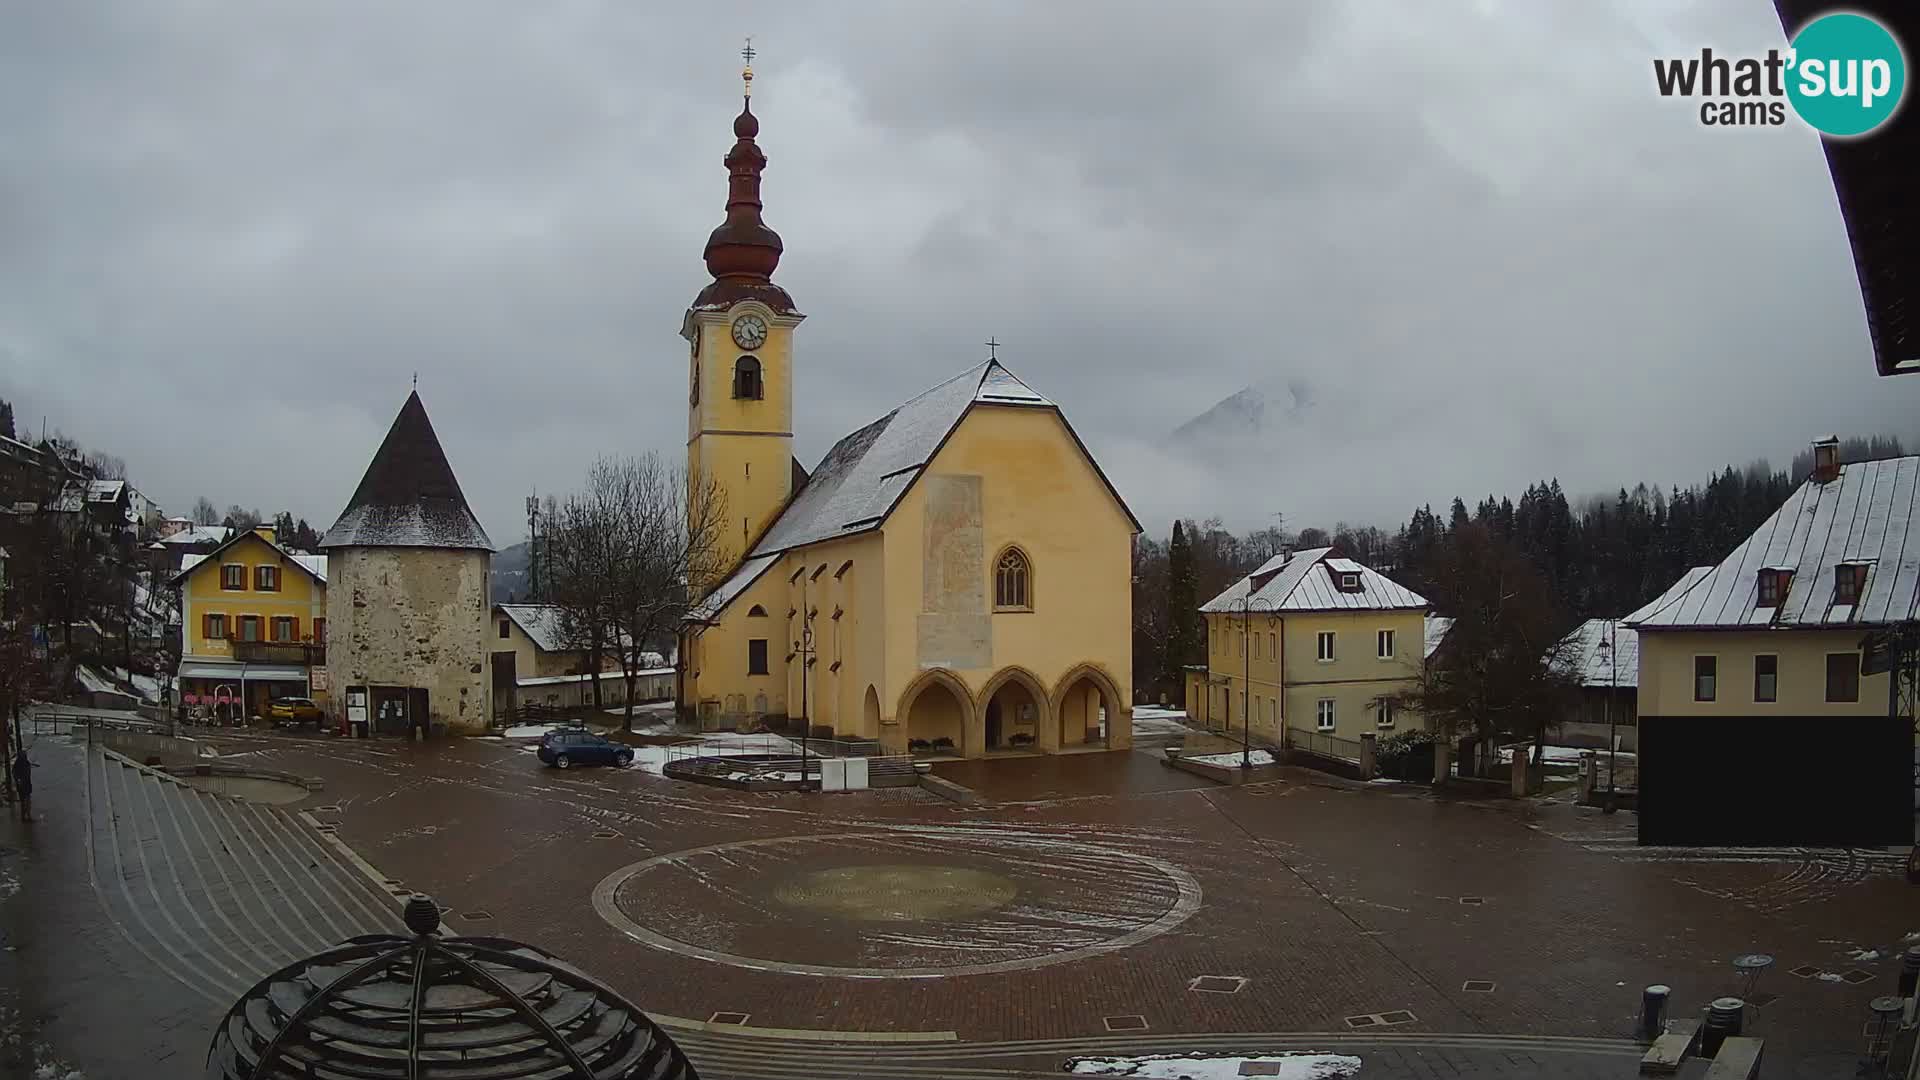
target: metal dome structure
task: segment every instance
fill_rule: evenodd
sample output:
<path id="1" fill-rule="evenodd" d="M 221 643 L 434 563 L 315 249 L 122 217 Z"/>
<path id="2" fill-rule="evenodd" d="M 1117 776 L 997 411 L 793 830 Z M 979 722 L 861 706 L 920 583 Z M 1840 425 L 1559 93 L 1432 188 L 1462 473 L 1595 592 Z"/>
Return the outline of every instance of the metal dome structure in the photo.
<path id="1" fill-rule="evenodd" d="M 275 972 L 243 996 L 222 1020 L 210 1046 L 204 1075 L 210 1080 L 697 1080 L 697 1072 L 671 1038 L 633 1005 L 582 971 L 529 946 L 493 937 L 439 937 L 440 909 L 428 898 L 416 896 L 407 903 L 403 919 L 414 936 L 364 935 Z"/>

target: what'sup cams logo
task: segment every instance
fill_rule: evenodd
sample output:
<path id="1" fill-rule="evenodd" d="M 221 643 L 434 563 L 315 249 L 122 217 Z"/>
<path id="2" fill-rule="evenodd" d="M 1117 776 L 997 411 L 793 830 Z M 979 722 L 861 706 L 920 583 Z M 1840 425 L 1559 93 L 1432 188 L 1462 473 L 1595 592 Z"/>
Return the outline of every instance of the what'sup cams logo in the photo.
<path id="1" fill-rule="evenodd" d="M 1763 57 L 1723 57 L 1704 47 L 1698 57 L 1653 60 L 1656 85 L 1662 97 L 1700 98 L 1699 121 L 1705 126 L 1777 126 L 1786 123 L 1788 105 L 1806 123 L 1827 136 L 1848 137 L 1868 134 L 1889 120 L 1900 106 L 1906 88 L 1907 64 L 1900 43 L 1886 27 L 1870 17 L 1850 12 L 1836 12 L 1811 20 L 1793 37 L 1787 50 L 1770 49 Z"/>

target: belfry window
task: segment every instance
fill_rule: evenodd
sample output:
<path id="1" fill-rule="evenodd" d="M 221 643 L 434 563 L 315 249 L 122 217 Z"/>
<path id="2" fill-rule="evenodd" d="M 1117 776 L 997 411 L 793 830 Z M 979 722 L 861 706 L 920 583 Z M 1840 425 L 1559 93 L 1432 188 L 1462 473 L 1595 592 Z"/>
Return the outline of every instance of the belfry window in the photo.
<path id="1" fill-rule="evenodd" d="M 764 397 L 761 363 L 754 356 L 748 355 L 739 358 L 735 363 L 733 398 L 759 400 Z"/>
<path id="2" fill-rule="evenodd" d="M 994 582 L 995 610 L 1031 610 L 1031 568 L 1027 557 L 1017 548 L 1007 548 L 995 564 Z"/>

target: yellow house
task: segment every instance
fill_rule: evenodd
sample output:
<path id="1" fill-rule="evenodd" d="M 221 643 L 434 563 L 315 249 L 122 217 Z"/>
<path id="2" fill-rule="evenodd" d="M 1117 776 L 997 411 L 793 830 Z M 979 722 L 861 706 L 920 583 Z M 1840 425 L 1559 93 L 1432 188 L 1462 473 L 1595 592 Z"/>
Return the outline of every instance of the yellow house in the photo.
<path id="1" fill-rule="evenodd" d="M 308 696 L 325 703 L 326 557 L 292 553 L 276 544 L 273 528 L 264 526 L 238 533 L 206 554 L 188 554 L 173 582 L 181 594 L 182 654 L 178 670 L 182 701 L 186 706 L 225 710 L 241 709 L 246 717 L 262 714 L 268 699 L 283 696 Z"/>
<path id="2" fill-rule="evenodd" d="M 1427 600 L 1375 570 L 1341 556 L 1331 547 L 1279 554 L 1201 607 L 1206 628 L 1207 663 L 1188 670 L 1187 703 L 1192 721 L 1221 732 L 1246 731 L 1254 740 L 1275 746 L 1310 743 L 1356 756 L 1362 734 L 1385 735 L 1423 722 L 1397 708 L 1390 699 L 1418 682 L 1425 661 Z"/>
<path id="3" fill-rule="evenodd" d="M 1920 456 L 1840 465 L 1836 439 L 1816 441 L 1813 473 L 1776 513 L 1719 564 L 1692 570 L 1664 594 L 1622 620 L 1638 631 L 1642 841 L 1651 823 L 1663 843 L 1690 813 L 1705 821 L 1761 821 L 1748 834 L 1719 842 L 1862 842 L 1858 836 L 1798 832 L 1831 820 L 1894 818 L 1884 829 L 1902 843 L 1912 840 L 1906 811 L 1912 692 L 1903 715 L 1893 715 L 1888 673 L 1867 671 L 1862 645 L 1870 635 L 1912 623 L 1920 609 Z M 1855 798 L 1882 799 L 1894 808 L 1860 808 Z M 1770 777 L 1791 771 L 1792 784 L 1769 782 Z M 1915 743 L 1913 765 L 1920 770 L 1920 743 Z"/>
<path id="4" fill-rule="evenodd" d="M 809 474 L 792 457 L 793 335 L 803 316 L 771 277 L 782 252 L 780 238 L 760 220 L 758 122 L 748 108 L 735 120 L 727 219 L 709 238 L 705 258 L 713 278 L 682 321 L 689 355 L 689 475 L 714 480 L 726 497 L 728 538 L 745 556 L 689 616 L 681 634 L 678 704 L 710 728 L 803 720 L 817 733 L 876 741 L 889 751 L 973 757 L 994 753 L 1130 746 L 1131 550 L 1139 526 L 1058 409 L 992 358 L 971 367 L 840 440 Z"/>

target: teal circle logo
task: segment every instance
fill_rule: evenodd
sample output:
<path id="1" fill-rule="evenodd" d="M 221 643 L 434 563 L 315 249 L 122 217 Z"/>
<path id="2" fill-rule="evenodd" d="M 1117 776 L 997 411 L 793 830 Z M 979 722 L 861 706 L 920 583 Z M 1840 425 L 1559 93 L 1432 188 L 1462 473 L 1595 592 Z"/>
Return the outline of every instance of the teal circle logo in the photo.
<path id="1" fill-rule="evenodd" d="M 1858 136 L 1872 131 L 1892 116 L 1899 106 L 1906 86 L 1906 61 L 1899 43 L 1883 25 L 1868 17 L 1847 11 L 1823 16 L 1806 24 L 1792 40 L 1793 56 L 1789 68 L 1787 96 L 1801 119 L 1822 133 L 1835 136 Z"/>

